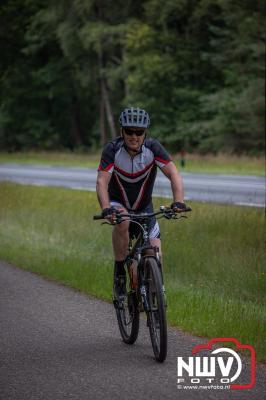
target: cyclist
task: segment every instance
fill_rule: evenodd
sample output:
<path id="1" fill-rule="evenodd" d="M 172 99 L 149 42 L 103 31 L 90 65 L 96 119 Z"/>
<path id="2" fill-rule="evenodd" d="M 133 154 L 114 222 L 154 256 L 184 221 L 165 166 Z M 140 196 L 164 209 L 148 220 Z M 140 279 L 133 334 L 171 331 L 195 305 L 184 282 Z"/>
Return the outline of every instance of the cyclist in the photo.
<path id="1" fill-rule="evenodd" d="M 184 195 L 182 179 L 170 156 L 164 148 L 157 140 L 147 137 L 147 129 L 150 125 L 150 119 L 148 113 L 143 109 L 131 107 L 123 110 L 119 118 L 120 128 L 120 137 L 106 144 L 103 150 L 98 172 L 96 188 L 99 203 L 102 210 L 102 216 L 112 221 L 117 212 L 153 212 L 152 194 L 158 166 L 170 181 L 173 195 L 173 202 L 170 207 L 178 212 L 186 208 L 184 201 Z M 124 266 L 129 240 L 129 229 L 134 228 L 127 221 L 114 226 L 112 237 L 114 260 L 114 297 L 118 300 L 124 295 L 126 274 Z M 158 246 L 161 258 L 161 250 L 160 231 L 158 223 L 155 218 L 150 221 L 149 230 L 149 237 L 152 246 Z"/>

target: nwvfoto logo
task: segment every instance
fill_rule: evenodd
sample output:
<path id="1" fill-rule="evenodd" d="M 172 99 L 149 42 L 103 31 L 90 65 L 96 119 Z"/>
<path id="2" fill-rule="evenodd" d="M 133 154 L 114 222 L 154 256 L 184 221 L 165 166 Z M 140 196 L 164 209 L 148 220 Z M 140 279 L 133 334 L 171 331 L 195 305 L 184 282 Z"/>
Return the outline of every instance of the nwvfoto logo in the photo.
<path id="1" fill-rule="evenodd" d="M 256 366 L 255 355 L 255 351 L 253 347 L 249 345 L 242 345 L 239 341 L 234 338 L 214 338 L 204 345 L 199 345 L 193 348 L 192 351 L 193 356 L 185 358 L 183 357 L 177 357 L 177 381 L 179 389 L 181 384 L 184 386 L 188 384 L 200 385 L 195 387 L 188 387 L 191 388 L 206 388 L 201 385 L 218 384 L 226 385 L 225 389 L 251 389 L 255 384 L 255 370 Z M 248 374 L 248 382 L 245 382 L 247 379 L 243 377 L 243 365 L 242 360 L 237 351 L 241 349 L 250 351 L 251 361 L 250 373 Z M 219 343 L 229 343 L 229 342 L 234 344 L 237 349 L 234 350 L 225 346 L 212 350 L 213 345 Z M 205 352 L 204 356 L 199 354 L 201 350 Z M 224 388 L 219 386 L 208 387 L 211 388 Z"/>

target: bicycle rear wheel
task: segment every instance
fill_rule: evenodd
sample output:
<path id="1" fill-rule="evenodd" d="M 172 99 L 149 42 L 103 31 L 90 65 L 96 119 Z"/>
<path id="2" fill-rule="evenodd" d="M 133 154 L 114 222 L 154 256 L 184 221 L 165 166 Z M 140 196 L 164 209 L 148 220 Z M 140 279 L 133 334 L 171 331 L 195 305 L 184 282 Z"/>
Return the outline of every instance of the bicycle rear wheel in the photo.
<path id="1" fill-rule="evenodd" d="M 131 288 L 127 288 L 127 294 L 125 300 L 116 305 L 116 314 L 119 328 L 122 339 L 125 343 L 129 344 L 133 344 L 136 340 L 138 336 L 139 328 L 139 313 L 136 292 L 131 290 Z M 127 273 L 127 282 L 130 282 L 130 278 Z"/>
<path id="2" fill-rule="evenodd" d="M 151 257 L 147 257 L 145 261 L 145 279 L 147 283 L 147 297 L 149 305 L 149 310 L 147 313 L 147 318 L 151 341 L 155 357 L 158 362 L 163 362 L 167 355 L 167 331 L 166 312 L 166 308 L 163 290 L 162 280 L 161 273 L 159 266 L 155 258 Z"/>

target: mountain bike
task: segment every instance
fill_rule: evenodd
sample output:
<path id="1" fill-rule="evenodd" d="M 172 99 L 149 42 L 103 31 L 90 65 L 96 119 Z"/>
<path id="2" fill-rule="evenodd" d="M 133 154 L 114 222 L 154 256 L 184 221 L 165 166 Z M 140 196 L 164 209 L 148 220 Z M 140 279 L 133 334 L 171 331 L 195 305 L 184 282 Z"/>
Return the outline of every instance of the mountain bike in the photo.
<path id="1" fill-rule="evenodd" d="M 152 246 L 149 239 L 149 220 L 153 217 L 171 219 L 176 219 L 187 218 L 186 216 L 175 212 L 170 207 L 161 206 L 159 211 L 151 213 L 140 213 L 130 212 L 126 214 L 116 213 L 115 219 L 111 222 L 106 220 L 103 224 L 115 225 L 128 221 L 132 224 L 136 224 L 139 228 L 139 232 L 136 237 L 130 230 L 128 253 L 125 261 L 126 267 L 126 292 L 122 300 L 114 299 L 114 304 L 120 333 L 123 341 L 128 344 L 133 344 L 138 338 L 140 313 L 142 311 L 146 312 L 148 326 L 155 359 L 159 362 L 163 362 L 167 355 L 167 332 L 166 309 L 167 305 L 163 279 L 162 266 L 160 260 L 158 247 Z M 92 218 L 95 220 L 103 219 L 102 216 L 97 215 Z M 192 210 L 189 206 L 181 212 L 187 212 Z"/>

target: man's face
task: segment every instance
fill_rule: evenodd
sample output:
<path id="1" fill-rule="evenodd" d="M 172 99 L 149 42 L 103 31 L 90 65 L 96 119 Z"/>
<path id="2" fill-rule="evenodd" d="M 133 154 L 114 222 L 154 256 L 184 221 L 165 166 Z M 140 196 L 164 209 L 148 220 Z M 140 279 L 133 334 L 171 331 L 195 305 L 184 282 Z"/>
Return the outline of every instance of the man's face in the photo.
<path id="1" fill-rule="evenodd" d="M 123 128 L 123 137 L 126 145 L 129 150 L 133 152 L 138 152 L 140 149 L 144 141 L 145 135 L 145 129 L 137 127 L 128 128 Z"/>

